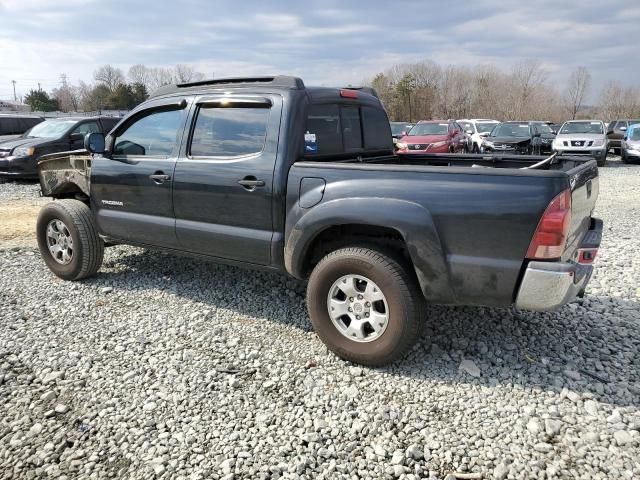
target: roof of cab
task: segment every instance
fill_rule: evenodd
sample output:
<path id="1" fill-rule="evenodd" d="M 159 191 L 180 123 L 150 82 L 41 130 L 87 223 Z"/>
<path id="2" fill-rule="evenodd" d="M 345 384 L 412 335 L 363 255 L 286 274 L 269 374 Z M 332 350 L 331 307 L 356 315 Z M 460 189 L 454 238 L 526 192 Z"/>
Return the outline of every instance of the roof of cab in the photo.
<path id="1" fill-rule="evenodd" d="M 322 87 L 307 87 L 301 78 L 292 76 L 276 75 L 278 76 L 250 77 L 236 77 L 204 80 L 195 82 L 165 85 L 152 92 L 150 98 L 179 93 L 195 93 L 212 90 L 240 88 L 244 89 L 251 88 L 286 90 L 304 90 L 309 94 L 313 101 L 323 100 L 330 96 L 335 97 L 342 90 L 352 90 L 358 92 L 358 99 L 378 98 L 376 91 L 370 87 L 351 86 L 338 88 Z"/>

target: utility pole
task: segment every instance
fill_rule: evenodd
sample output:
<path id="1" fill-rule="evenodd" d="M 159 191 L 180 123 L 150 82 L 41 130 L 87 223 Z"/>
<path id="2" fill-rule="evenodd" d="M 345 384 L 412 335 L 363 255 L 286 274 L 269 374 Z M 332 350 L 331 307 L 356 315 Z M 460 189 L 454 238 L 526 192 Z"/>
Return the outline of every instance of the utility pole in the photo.
<path id="1" fill-rule="evenodd" d="M 13 85 L 14 101 L 17 102 L 16 89 L 16 82 L 17 81 L 13 80 L 11 82 Z"/>
<path id="2" fill-rule="evenodd" d="M 39 81 L 38 84 L 38 91 L 41 91 L 41 85 Z"/>

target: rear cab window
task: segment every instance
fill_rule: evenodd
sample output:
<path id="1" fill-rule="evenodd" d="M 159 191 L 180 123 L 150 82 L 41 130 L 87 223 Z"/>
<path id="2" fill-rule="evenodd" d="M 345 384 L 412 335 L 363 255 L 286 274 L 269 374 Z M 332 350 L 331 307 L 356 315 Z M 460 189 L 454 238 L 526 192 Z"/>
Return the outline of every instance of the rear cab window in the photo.
<path id="1" fill-rule="evenodd" d="M 305 156 L 316 156 L 335 155 L 351 153 L 361 153 L 392 150 L 391 130 L 387 115 L 383 109 L 365 105 L 349 105 L 333 103 L 335 104 L 311 104 L 308 111 L 305 132 Z"/>

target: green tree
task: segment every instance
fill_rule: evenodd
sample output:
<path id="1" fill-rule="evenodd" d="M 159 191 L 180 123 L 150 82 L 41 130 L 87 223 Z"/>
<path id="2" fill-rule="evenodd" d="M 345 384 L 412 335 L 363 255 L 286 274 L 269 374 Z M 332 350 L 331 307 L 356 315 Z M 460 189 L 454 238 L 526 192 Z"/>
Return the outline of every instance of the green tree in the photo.
<path id="1" fill-rule="evenodd" d="M 148 92 L 146 86 L 142 83 L 133 83 L 131 85 L 133 93 L 133 103 L 130 107 L 131 109 L 135 107 L 146 100 L 147 100 L 148 96 Z"/>
<path id="2" fill-rule="evenodd" d="M 26 104 L 30 106 L 33 111 L 41 111 L 46 112 L 51 111 L 55 111 L 59 109 L 58 101 L 54 98 L 50 98 L 46 92 L 42 90 L 37 90 L 31 89 L 29 93 L 25 96 L 24 101 Z"/>
<path id="3" fill-rule="evenodd" d="M 90 111 L 101 110 L 107 107 L 107 100 L 111 93 L 109 89 L 103 84 L 99 84 L 92 88 L 86 95 L 83 101 L 83 105 L 82 106 L 84 111 Z"/>

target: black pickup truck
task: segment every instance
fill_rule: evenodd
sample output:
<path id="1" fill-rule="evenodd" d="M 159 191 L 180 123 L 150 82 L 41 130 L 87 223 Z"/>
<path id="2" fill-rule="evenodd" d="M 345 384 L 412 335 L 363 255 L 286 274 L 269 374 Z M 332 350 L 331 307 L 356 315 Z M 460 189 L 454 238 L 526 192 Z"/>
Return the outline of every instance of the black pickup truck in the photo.
<path id="1" fill-rule="evenodd" d="M 75 281 L 95 274 L 101 266 L 105 244 L 121 243 L 155 248 L 229 263 L 283 272 L 308 281 L 307 302 L 312 325 L 325 344 L 342 358 L 368 365 L 382 365 L 401 357 L 417 339 L 426 316 L 425 303 L 498 306 L 551 311 L 583 293 L 591 275 L 603 224 L 591 216 L 598 196 L 598 171 L 595 161 L 583 158 L 482 155 L 394 155 L 388 118 L 373 90 L 308 87 L 297 77 L 276 77 L 224 79 L 164 87 L 120 122 L 105 139 L 99 132 L 87 135 L 84 150 L 51 155 L 40 160 L 39 173 L 43 194 L 58 199 L 44 206 L 37 223 L 37 236 L 43 260 L 58 277 Z"/>

